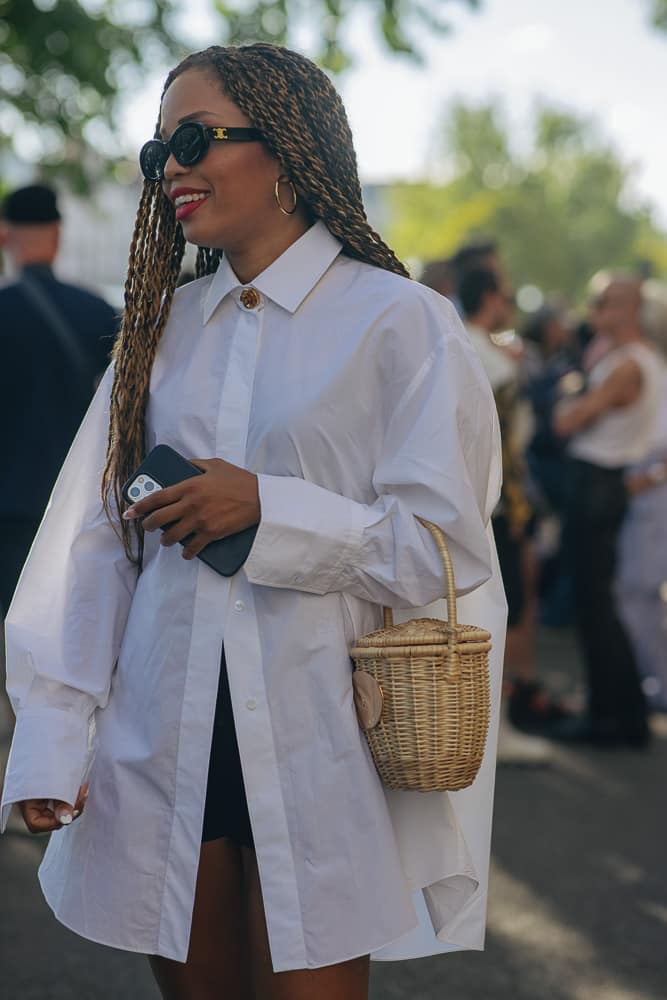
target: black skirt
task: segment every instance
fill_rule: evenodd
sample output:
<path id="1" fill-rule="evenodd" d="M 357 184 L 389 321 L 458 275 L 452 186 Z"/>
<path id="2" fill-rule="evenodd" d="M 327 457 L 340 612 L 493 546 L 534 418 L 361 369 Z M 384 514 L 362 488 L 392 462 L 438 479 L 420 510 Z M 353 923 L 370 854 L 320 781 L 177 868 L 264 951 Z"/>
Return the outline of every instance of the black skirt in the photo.
<path id="1" fill-rule="evenodd" d="M 224 651 L 223 646 L 208 776 L 202 837 L 202 842 L 223 838 L 228 838 L 239 844 L 250 848 L 254 846 L 233 716 Z"/>

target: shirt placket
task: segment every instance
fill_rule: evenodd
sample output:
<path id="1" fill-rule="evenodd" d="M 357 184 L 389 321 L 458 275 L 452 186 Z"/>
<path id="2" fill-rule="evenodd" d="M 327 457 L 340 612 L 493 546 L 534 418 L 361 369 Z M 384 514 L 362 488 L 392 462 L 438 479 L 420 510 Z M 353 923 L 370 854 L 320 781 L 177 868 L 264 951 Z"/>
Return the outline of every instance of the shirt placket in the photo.
<path id="1" fill-rule="evenodd" d="M 231 578 L 225 622 L 225 645 L 231 697 L 256 851 L 261 878 L 271 952 L 285 956 L 294 965 L 305 965 L 306 954 L 296 873 L 284 805 L 262 663 L 262 652 L 252 586 L 242 570 Z M 266 310 L 262 296 L 254 288 L 244 288 L 232 293 L 239 309 L 222 396 L 217 435 L 217 454 L 245 468 L 255 371 L 258 362 Z"/>
<path id="2" fill-rule="evenodd" d="M 251 607 L 252 617 L 241 624 L 251 634 L 250 641 L 258 634 L 251 598 L 243 600 L 235 593 L 234 578 L 221 577 L 201 563 L 197 568 L 196 595 L 184 693 L 179 744 L 183 748 L 178 755 L 175 797 L 177 804 L 191 800 L 194 788 L 206 774 L 205 767 L 191 749 L 196 746 L 194 733 L 202 724 L 206 704 L 211 711 L 214 703 L 221 642 L 227 643 L 227 631 L 231 630 L 230 644 L 233 648 L 233 625 L 224 609 Z M 219 403 L 212 454 L 236 465 L 244 466 L 254 376 L 264 310 L 259 292 L 245 298 L 249 306 L 241 302 L 242 288 L 231 293 L 236 305 L 221 321 L 231 342 L 225 371 L 218 393 Z M 188 897 L 194 886 L 199 853 L 198 845 L 191 841 L 186 821 L 187 810 L 175 808 L 164 892 L 164 903 L 159 934 L 160 946 L 179 947 L 181 930 L 189 925 Z M 247 656 L 249 676 L 243 680 L 255 690 L 262 684 L 261 655 Z M 233 670 L 229 670 L 236 717 L 241 713 L 236 706 L 251 701 L 251 695 L 235 694 L 232 682 Z M 187 864 L 181 865 L 176 847 L 187 843 Z"/>

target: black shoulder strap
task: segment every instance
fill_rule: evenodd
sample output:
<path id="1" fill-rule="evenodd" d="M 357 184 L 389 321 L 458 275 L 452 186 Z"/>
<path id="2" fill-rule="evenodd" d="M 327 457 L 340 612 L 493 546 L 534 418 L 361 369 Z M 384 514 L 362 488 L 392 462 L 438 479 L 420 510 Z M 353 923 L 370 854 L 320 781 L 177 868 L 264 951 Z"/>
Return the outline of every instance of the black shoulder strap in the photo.
<path id="1" fill-rule="evenodd" d="M 39 281 L 30 274 L 23 272 L 18 283 L 26 297 L 42 317 L 56 336 L 73 369 L 80 378 L 82 391 L 89 397 L 92 393 L 94 388 L 94 373 L 90 362 L 82 350 L 70 325 L 57 305 L 44 289 Z"/>

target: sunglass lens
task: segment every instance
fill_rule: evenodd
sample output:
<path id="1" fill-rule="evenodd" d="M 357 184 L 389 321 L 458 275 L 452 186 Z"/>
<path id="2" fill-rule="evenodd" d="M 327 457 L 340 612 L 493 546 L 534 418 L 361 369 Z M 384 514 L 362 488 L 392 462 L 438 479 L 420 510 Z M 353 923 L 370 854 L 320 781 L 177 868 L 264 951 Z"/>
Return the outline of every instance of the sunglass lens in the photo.
<path id="1" fill-rule="evenodd" d="M 185 123 L 174 132 L 170 142 L 171 149 L 177 161 L 185 167 L 196 163 L 204 156 L 208 145 L 207 136 L 203 128 L 196 123 Z"/>
<path id="2" fill-rule="evenodd" d="M 164 167 L 169 154 L 165 144 L 157 140 L 149 140 L 142 148 L 140 152 L 140 165 L 143 175 L 149 180 L 161 180 L 163 176 Z"/>

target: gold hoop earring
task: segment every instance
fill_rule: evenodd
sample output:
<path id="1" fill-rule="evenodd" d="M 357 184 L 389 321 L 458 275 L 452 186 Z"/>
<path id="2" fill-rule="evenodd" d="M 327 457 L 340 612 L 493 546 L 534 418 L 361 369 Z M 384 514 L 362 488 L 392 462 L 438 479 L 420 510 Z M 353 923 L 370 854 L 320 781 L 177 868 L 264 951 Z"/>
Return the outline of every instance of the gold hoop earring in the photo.
<path id="1" fill-rule="evenodd" d="M 291 216 L 296 211 L 297 205 L 297 195 L 295 187 L 288 175 L 284 174 L 278 177 L 275 184 L 274 193 L 276 202 L 281 212 L 287 216 Z M 284 208 L 281 202 L 279 186 L 281 182 L 285 182 L 289 184 L 293 201 L 293 207 L 289 210 Z"/>

